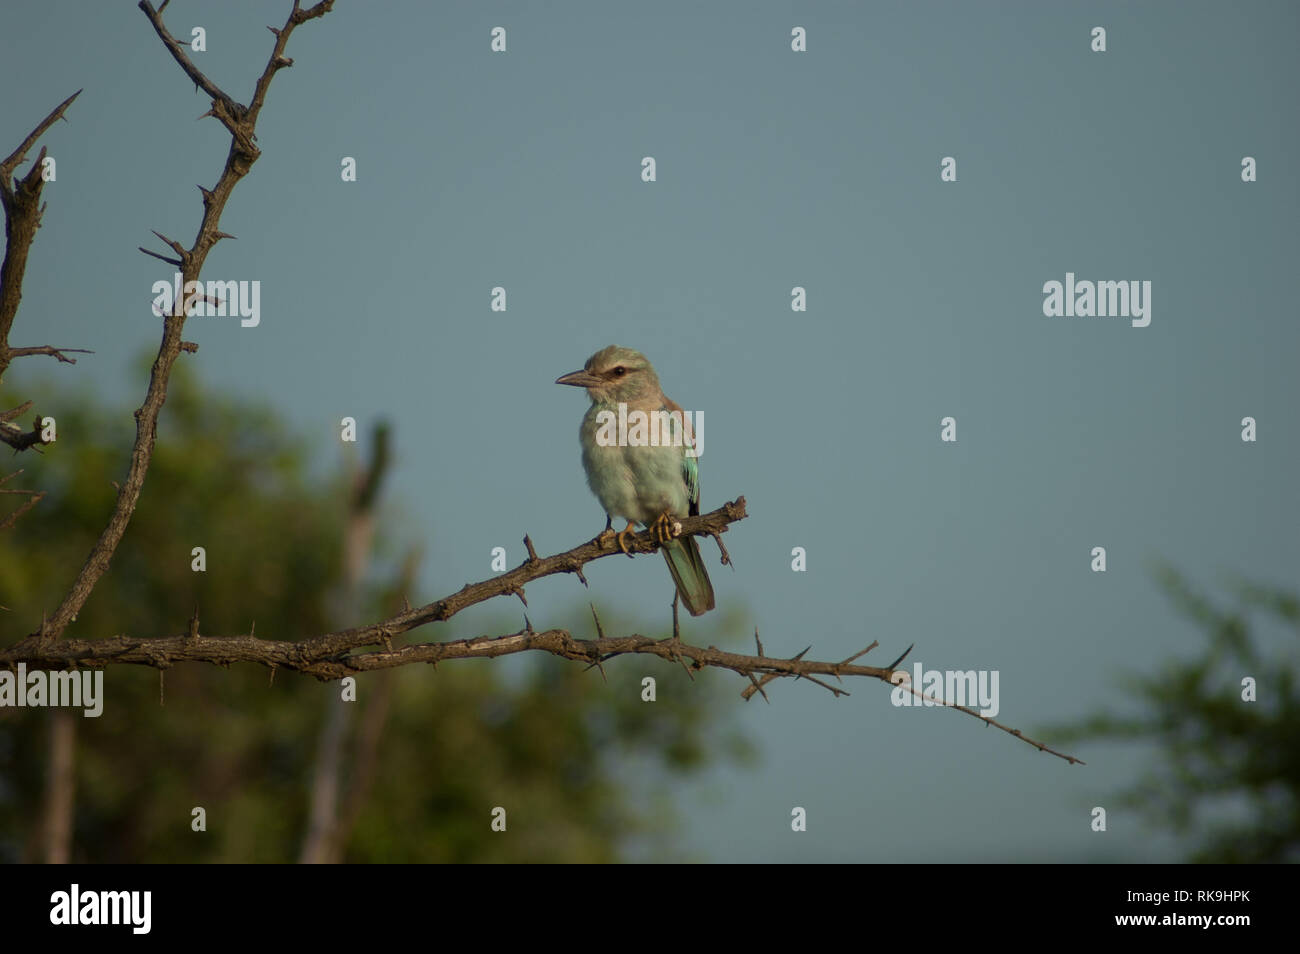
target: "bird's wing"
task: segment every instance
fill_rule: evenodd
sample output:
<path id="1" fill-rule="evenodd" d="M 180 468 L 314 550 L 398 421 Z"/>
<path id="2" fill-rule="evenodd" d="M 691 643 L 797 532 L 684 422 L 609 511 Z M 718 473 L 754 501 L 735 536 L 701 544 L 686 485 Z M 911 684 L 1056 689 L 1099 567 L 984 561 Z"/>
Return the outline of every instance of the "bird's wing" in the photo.
<path id="1" fill-rule="evenodd" d="M 682 477 L 687 489 L 689 504 L 689 515 L 694 516 L 699 515 L 700 489 L 698 467 L 698 460 L 695 456 L 682 453 Z M 664 409 L 679 414 L 683 423 L 684 431 L 683 442 L 684 446 L 694 448 L 695 444 L 689 416 L 677 403 L 664 395 Z"/>

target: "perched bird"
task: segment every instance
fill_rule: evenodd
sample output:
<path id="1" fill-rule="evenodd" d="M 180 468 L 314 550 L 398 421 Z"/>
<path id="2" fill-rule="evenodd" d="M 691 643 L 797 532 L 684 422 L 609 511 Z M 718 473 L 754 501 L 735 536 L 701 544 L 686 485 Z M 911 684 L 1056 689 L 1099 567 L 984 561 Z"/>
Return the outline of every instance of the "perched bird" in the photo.
<path id="1" fill-rule="evenodd" d="M 638 522 L 654 530 L 682 601 L 693 617 L 715 608 L 714 592 L 694 537 L 677 538 L 679 517 L 699 514 L 700 493 L 697 458 L 685 452 L 694 445 L 687 414 L 664 394 L 650 361 L 637 351 L 612 345 L 594 354 L 582 369 L 559 377 L 555 383 L 585 388 L 592 402 L 579 429 L 586 480 L 607 514 L 606 530 L 597 539 L 616 534 L 611 525 L 615 516 L 628 520 L 627 527 L 615 537 L 626 554 L 625 538 Z M 611 441 L 610 419 L 637 411 L 663 422 L 657 412 L 676 412 L 675 425 L 684 427 L 680 438 L 660 441 L 657 447 L 638 440 L 635 428 L 627 429 L 634 439 Z"/>

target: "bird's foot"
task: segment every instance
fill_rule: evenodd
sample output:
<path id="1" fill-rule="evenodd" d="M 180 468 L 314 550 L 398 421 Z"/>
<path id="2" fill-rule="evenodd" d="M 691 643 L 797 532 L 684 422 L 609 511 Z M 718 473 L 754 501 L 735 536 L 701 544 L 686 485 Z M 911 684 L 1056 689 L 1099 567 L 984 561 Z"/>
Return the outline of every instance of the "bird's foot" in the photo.
<path id="1" fill-rule="evenodd" d="M 666 510 L 657 517 L 650 527 L 653 536 L 659 544 L 664 545 L 681 533 L 681 524 Z"/>
<path id="2" fill-rule="evenodd" d="M 607 526 L 594 540 L 602 549 L 609 543 L 609 541 L 617 536 L 617 531 L 613 530 L 612 527 Z"/>
<path id="3" fill-rule="evenodd" d="M 618 544 L 623 553 L 630 557 L 634 556 L 627 549 L 625 538 L 628 534 L 635 534 L 635 521 L 629 520 L 625 529 L 616 534 Z"/>

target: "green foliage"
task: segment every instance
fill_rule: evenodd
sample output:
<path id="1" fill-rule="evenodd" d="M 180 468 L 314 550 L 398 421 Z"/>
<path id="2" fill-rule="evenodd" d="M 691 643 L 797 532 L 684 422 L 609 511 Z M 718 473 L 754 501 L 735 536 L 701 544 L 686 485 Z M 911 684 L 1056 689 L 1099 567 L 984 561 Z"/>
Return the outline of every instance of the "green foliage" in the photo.
<path id="1" fill-rule="evenodd" d="M 649 658 L 608 661 L 608 685 L 598 671 L 549 657 L 526 664 L 471 660 L 362 675 L 345 746 L 344 797 L 362 763 L 368 707 L 386 699 L 369 779 L 343 854 L 350 861 L 606 861 L 637 851 L 673 858 L 680 848 L 665 839 L 669 780 L 749 751 L 723 715 L 740 705 L 734 679 L 702 672 L 692 684 L 680 667 Z M 269 413 L 203 392 L 182 363 L 176 368 L 142 501 L 109 570 L 67 634 L 75 638 L 182 633 L 197 605 L 205 634 L 256 633 L 271 638 L 300 638 L 333 628 L 342 576 L 345 481 L 311 479 L 305 446 L 285 433 Z M 152 669 L 115 665 L 104 672 L 104 715 L 93 720 L 76 713 L 76 803 L 72 860 L 95 862 L 280 862 L 296 860 L 303 842 L 320 725 L 340 686 L 249 665 L 228 669 L 183 664 L 160 675 Z M 134 424 L 129 411 L 105 412 L 88 395 L 37 399 L 37 409 L 58 418 L 59 441 L 39 456 L 27 453 L 11 485 L 46 490 L 49 495 L 0 538 L 0 627 L 8 643 L 34 630 L 59 601 L 104 524 L 127 465 Z M 0 861 L 33 860 L 38 846 L 52 709 L 0 709 Z M 717 612 L 698 638 L 718 644 L 740 637 L 740 615 Z M 395 610 L 394 594 L 372 585 L 361 602 L 372 617 Z M 591 632 L 586 605 L 549 624 Z M 640 702 L 640 678 L 648 673 L 659 680 L 658 702 Z M 461 636 L 452 625 L 411 633 L 414 641 Z M 508 835 L 490 831 L 491 809 L 499 804 L 508 811 Z M 645 623 L 602 616 L 608 629 L 650 632 Z M 208 573 L 191 571 L 191 548 L 207 549 Z M 207 832 L 191 832 L 191 808 L 206 808 Z M 518 614 L 502 612 L 496 632 L 518 629 Z"/>
<path id="2" fill-rule="evenodd" d="M 1294 862 L 1300 859 L 1300 695 L 1297 691 L 1296 636 L 1300 636 L 1300 601 L 1295 594 L 1271 587 L 1243 583 L 1235 588 L 1236 606 L 1225 610 L 1191 588 L 1181 575 L 1168 566 L 1158 568 L 1158 579 L 1176 607 L 1206 633 L 1206 646 L 1197 656 L 1169 662 L 1157 676 L 1128 676 L 1125 688 L 1145 705 L 1142 713 L 1128 717 L 1102 711 L 1061 732 L 1061 739 L 1144 740 L 1158 745 L 1164 758 L 1122 795 L 1122 803 L 1140 812 L 1154 824 L 1191 838 L 1196 845 L 1190 860 L 1201 862 Z M 1283 653 L 1265 654 L 1259 629 L 1280 623 L 1289 640 Z M 1257 701 L 1243 701 L 1243 678 L 1256 680 Z"/>

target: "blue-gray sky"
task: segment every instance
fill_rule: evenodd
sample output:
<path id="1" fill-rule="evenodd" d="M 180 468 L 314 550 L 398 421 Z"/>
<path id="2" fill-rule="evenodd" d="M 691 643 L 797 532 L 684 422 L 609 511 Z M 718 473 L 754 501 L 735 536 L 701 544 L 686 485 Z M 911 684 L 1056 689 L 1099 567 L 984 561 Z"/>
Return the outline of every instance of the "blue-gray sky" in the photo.
<path id="1" fill-rule="evenodd" d="M 1287 3 L 366 3 L 346 1 L 296 34 L 258 128 L 263 157 L 233 195 L 204 278 L 261 281 L 261 325 L 197 318 L 186 327 L 203 380 L 230 395 L 268 402 L 314 442 L 322 467 L 339 462 L 338 419 L 391 419 L 398 448 L 391 489 L 411 539 L 426 541 L 422 601 L 488 575 L 492 546 L 518 561 L 524 532 L 549 551 L 571 547 L 604 524 L 582 477 L 576 436 L 584 397 L 551 382 L 609 343 L 633 346 L 652 358 L 668 395 L 705 415 L 704 508 L 744 493 L 752 515 L 727 536 L 736 572 L 711 564 L 720 603 L 745 607 L 772 652 L 840 659 L 878 638 L 881 664 L 910 644 L 927 668 L 999 670 L 1002 720 L 1025 729 L 1125 703 L 1115 677 L 1200 645 L 1151 580 L 1148 561 L 1162 557 L 1207 585 L 1235 576 L 1293 586 L 1297 578 L 1297 242 L 1296 5 Z M 723 769 L 677 792 L 685 843 L 710 860 L 1170 860 L 1179 846 L 1121 811 L 1105 835 L 1089 831 L 1089 816 L 1158 753 L 1097 745 L 1072 748 L 1090 764 L 1072 767 L 952 712 L 891 708 L 885 687 L 866 682 L 840 700 L 808 684 L 780 683 L 769 705 L 734 702 L 762 757 L 757 769 Z M 86 90 L 45 141 L 58 162 L 12 342 L 94 348 L 75 368 L 16 366 L 8 379 L 89 382 L 114 403 L 140 400 L 135 359 L 159 339 L 149 288 L 171 269 L 138 253 L 153 228 L 189 243 L 201 213 L 196 183 L 214 183 L 229 141 L 132 2 L 7 2 L 0 48 L 0 120 L 5 152 L 69 92 Z M 202 25 L 209 47 L 195 61 L 245 103 L 288 3 L 175 0 L 166 16 L 178 37 Z M 1082 279 L 1152 281 L 1152 323 L 1044 317 L 1042 285 L 1070 272 Z M 626 610 L 661 615 L 672 590 L 658 557 L 591 566 L 592 598 Z M 539 625 L 576 599 L 572 579 L 530 586 L 530 616 Z M 790 832 L 793 805 L 808 809 L 808 832 Z M 957 418 L 957 443 L 939 441 L 939 420 Z M 1258 182 L 1241 182 L 1241 157 L 1258 159 Z M 1108 571 L 1089 571 L 1092 547 L 1107 547 Z M 341 157 L 357 158 L 358 182 L 341 182 Z M 791 312 L 791 287 L 807 288 L 808 311 Z M 1240 420 L 1257 418 L 1259 441 L 1242 443 Z M 489 51 L 494 26 L 507 28 L 507 53 Z M 641 182 L 641 157 L 656 157 L 658 181 Z M 791 52 L 793 26 L 807 28 L 807 53 Z M 495 285 L 508 289 L 508 311 L 489 310 Z M 1090 50 L 1092 27 L 1107 28 L 1107 52 Z M 944 156 L 957 159 L 957 182 L 939 181 Z M 791 572 L 794 546 L 807 548 L 807 572 Z"/>

